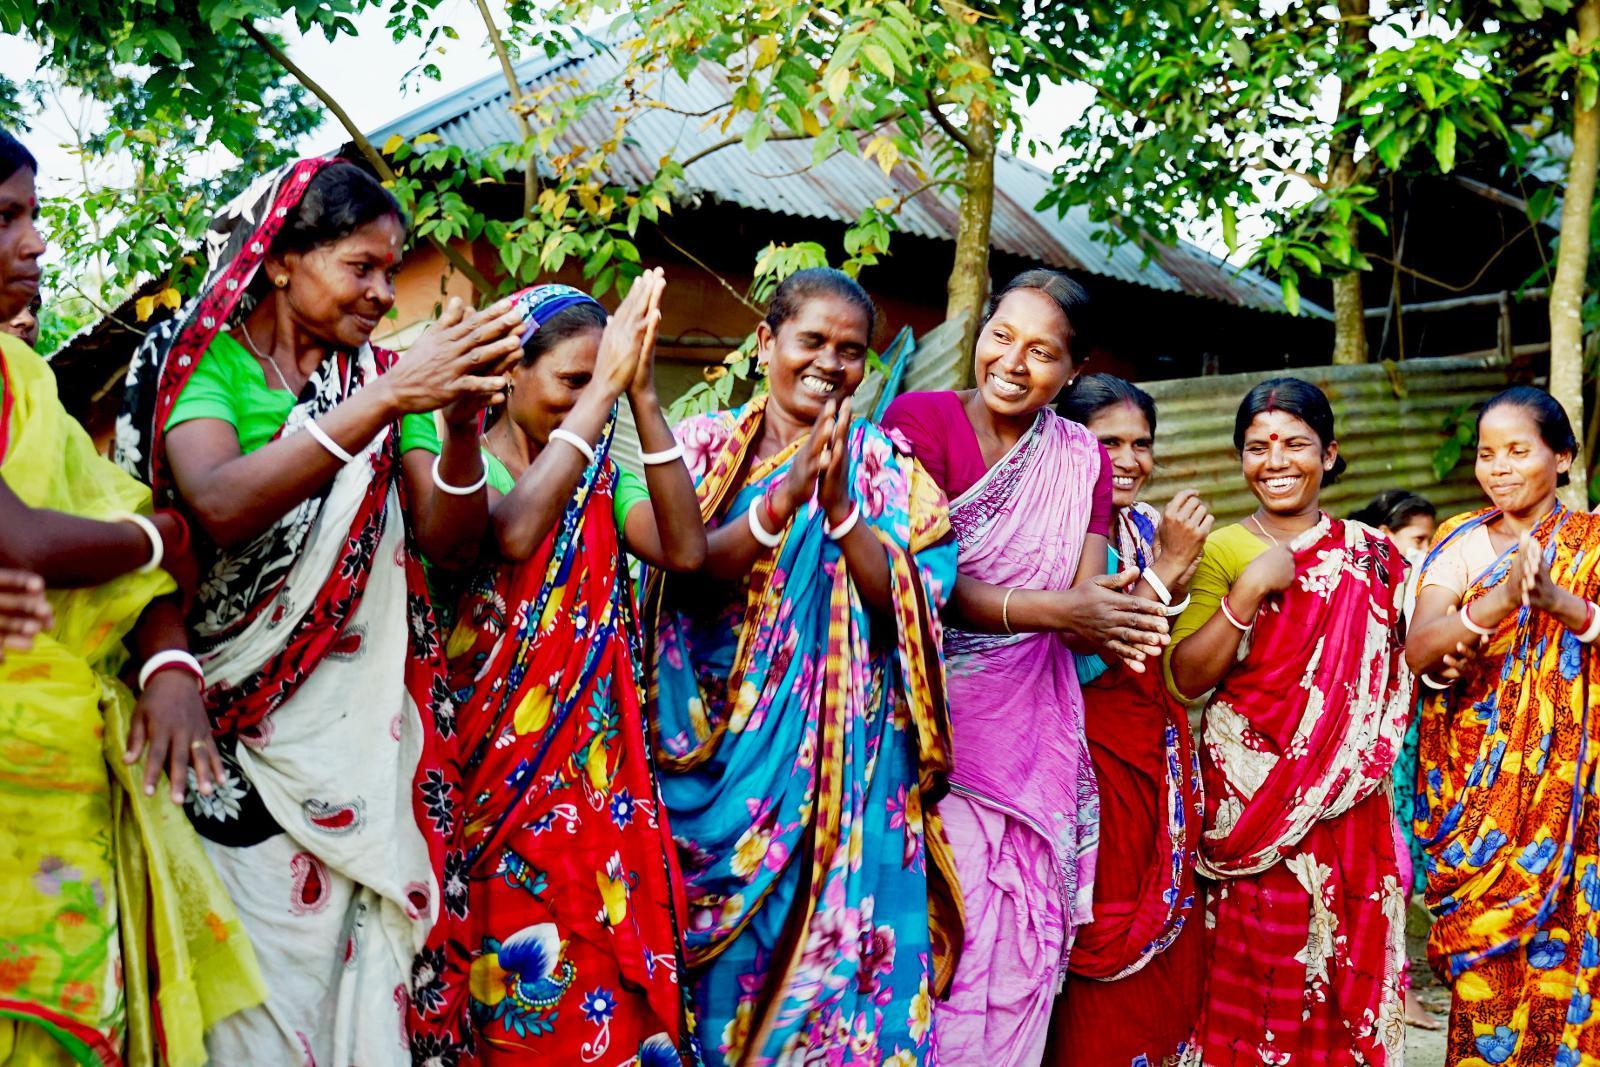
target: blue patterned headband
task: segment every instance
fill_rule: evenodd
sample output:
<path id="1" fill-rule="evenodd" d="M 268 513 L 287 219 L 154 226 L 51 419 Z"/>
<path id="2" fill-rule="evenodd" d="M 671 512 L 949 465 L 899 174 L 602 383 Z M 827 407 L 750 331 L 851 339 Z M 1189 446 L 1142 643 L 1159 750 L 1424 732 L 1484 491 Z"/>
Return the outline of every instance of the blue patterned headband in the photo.
<path id="1" fill-rule="evenodd" d="M 513 295 L 513 306 L 521 312 L 525 324 L 519 343 L 524 346 L 539 328 L 564 310 L 586 304 L 592 305 L 605 314 L 604 306 L 589 295 L 574 287 L 562 284 L 545 284 L 524 289 Z"/>

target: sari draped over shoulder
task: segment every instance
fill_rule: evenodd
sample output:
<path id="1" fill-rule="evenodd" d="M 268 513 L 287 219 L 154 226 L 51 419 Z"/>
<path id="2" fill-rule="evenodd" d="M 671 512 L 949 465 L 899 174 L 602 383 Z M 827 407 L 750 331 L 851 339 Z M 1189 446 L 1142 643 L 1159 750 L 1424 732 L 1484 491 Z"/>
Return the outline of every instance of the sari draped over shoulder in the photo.
<path id="1" fill-rule="evenodd" d="M 1206 902 L 1211 946 L 1201 1037 L 1205 1064 L 1386 1064 L 1403 1056 L 1404 1028 L 1398 981 L 1404 948 L 1403 914 L 1387 781 L 1411 710 L 1412 677 L 1403 660 L 1401 612 L 1405 565 L 1391 541 L 1363 525 L 1324 517 L 1290 544 L 1296 576 L 1288 589 L 1264 602 L 1241 648 L 1241 659 L 1225 676 L 1205 709 L 1201 740 L 1206 822 L 1199 849 L 1199 871 L 1221 883 Z"/>
<path id="2" fill-rule="evenodd" d="M 1430 964 L 1454 989 L 1449 1038 L 1449 1063 L 1581 1065 L 1600 1057 L 1600 1031 L 1593 997 L 1600 992 L 1600 800 L 1595 796 L 1600 727 L 1594 704 L 1600 684 L 1600 657 L 1548 613 L 1521 608 L 1502 621 L 1487 646 L 1448 690 L 1431 694 L 1422 706 L 1416 832 L 1427 853 L 1426 901 L 1435 918 L 1428 944 Z M 1600 516 L 1575 513 L 1560 505 L 1534 529 L 1556 584 L 1581 598 L 1600 600 Z M 1499 517 L 1495 508 L 1455 518 L 1441 527 L 1423 573 L 1474 530 Z M 1470 605 L 1506 580 L 1510 551 L 1470 581 L 1463 601 Z"/>
<path id="3" fill-rule="evenodd" d="M 558 523 L 529 559 L 486 567 L 470 579 L 448 647 L 457 732 L 451 761 L 461 782 L 458 792 L 438 776 L 428 782 L 429 815 L 450 840 L 444 911 L 419 959 L 412 1006 L 419 1059 L 457 1064 L 521 1062 L 657 1067 L 695 1062 L 680 971 L 678 925 L 684 909 L 675 853 L 650 766 L 639 695 L 640 633 L 612 504 L 617 468 L 608 460 L 610 429 Z"/>
<path id="4" fill-rule="evenodd" d="M 248 940 L 196 834 L 161 789 L 147 797 L 137 783 L 144 769 L 122 761 L 135 698 L 117 676 L 127 657 L 122 641 L 151 600 L 174 590 L 171 578 L 161 572 L 123 576 L 94 587 L 50 592 L 55 623 L 26 651 L 9 651 L 0 666 L 0 939 L 0 1062 L 55 1059 L 41 1045 L 79 1063 L 198 1067 L 206 1061 L 202 1034 L 216 1020 L 259 1002 L 265 993 Z M 26 505 L 93 519 L 149 510 L 150 491 L 99 456 L 86 432 L 59 405 L 53 371 L 19 340 L 0 336 L 0 366 L 6 414 L 0 427 L 0 478 Z"/>
<path id="5" fill-rule="evenodd" d="M 1069 976 L 1056 1010 L 1053 1052 L 1046 1061 L 1059 1065 L 1102 1064 L 1124 1067 L 1140 1062 L 1156 1067 L 1196 1055 L 1195 1032 L 1204 980 L 1203 923 L 1195 908 L 1197 847 L 1204 814 L 1198 758 L 1185 709 L 1166 689 L 1158 662 L 1140 675 L 1114 663 L 1083 688 L 1086 733 L 1100 795 L 1102 849 L 1096 866 L 1093 921 L 1079 931 L 1069 958 Z M 1114 570 L 1144 567 L 1154 559 L 1154 540 L 1161 516 L 1149 504 L 1137 503 L 1122 511 Z"/>
<path id="6" fill-rule="evenodd" d="M 419 557 L 408 541 L 396 422 L 386 427 L 324 486 L 247 544 L 210 551 L 190 623 L 207 678 L 205 698 L 229 773 L 209 798 L 191 790 L 187 809 L 244 918 L 272 991 L 265 1008 L 239 1015 L 212 1033 L 212 1057 L 225 1062 L 301 1060 L 342 1066 L 410 1062 L 406 1033 L 411 965 L 441 904 L 436 870 L 449 868 L 443 838 L 426 818 L 427 788 L 438 788 L 429 770 L 445 773 L 440 746 L 454 733 L 453 711 Z M 174 404 L 217 333 L 247 310 L 250 285 L 273 238 L 315 174 L 333 161 L 313 158 L 266 177 L 221 214 L 206 237 L 213 262 L 199 299 L 152 332 L 133 360 L 117 438 L 119 462 L 149 480 L 159 500 L 182 507 L 165 454 L 165 423 Z M 394 354 L 366 345 L 354 353 L 339 353 L 317 368 L 277 434 L 295 434 L 393 365 Z"/>
<path id="7" fill-rule="evenodd" d="M 931 1000 L 948 981 L 962 937 L 950 856 L 933 803 L 944 793 L 950 765 L 938 612 L 953 583 L 955 563 L 944 500 L 927 475 L 882 432 L 859 420 L 850 432 L 850 491 L 864 523 L 888 550 L 893 591 L 893 624 L 870 618 L 815 502 L 801 507 L 777 547 L 738 582 L 708 587 L 705 577 L 657 579 L 650 595 L 655 756 L 687 887 L 689 916 L 685 938 L 701 1039 L 709 1061 L 725 1063 L 937 1063 Z M 737 522 L 788 469 L 796 448 L 751 465 L 746 482 L 737 480 L 762 424 L 764 397 L 737 410 L 689 420 L 677 428 L 707 521 Z"/>
<path id="8" fill-rule="evenodd" d="M 1084 731 L 1083 704 L 1072 652 L 1057 633 L 984 635 L 951 629 L 946 640 L 951 713 L 958 759 L 951 777 L 951 796 L 940 806 L 956 860 L 967 919 L 966 941 L 950 999 L 936 1006 L 945 1060 L 1005 1067 L 1040 1063 L 1055 993 L 1059 990 L 1076 929 L 1090 919 L 1100 806 Z M 962 575 L 1010 588 L 1065 590 L 1073 584 L 1081 558 L 1100 466 L 1098 440 L 1084 428 L 1045 409 L 1009 451 L 950 506 Z"/>

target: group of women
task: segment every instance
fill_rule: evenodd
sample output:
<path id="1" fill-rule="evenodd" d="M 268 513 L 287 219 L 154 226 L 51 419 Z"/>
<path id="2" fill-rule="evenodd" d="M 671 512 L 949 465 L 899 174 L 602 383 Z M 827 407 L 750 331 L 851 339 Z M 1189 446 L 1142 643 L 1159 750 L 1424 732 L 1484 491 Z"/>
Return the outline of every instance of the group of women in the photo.
<path id="1" fill-rule="evenodd" d="M 1318 497 L 1342 466 L 1327 397 L 1293 377 L 1261 382 L 1242 401 L 1233 436 L 1257 511 L 1222 529 L 1190 490 L 1158 512 L 1139 498 L 1154 468 L 1155 403 L 1127 381 L 1082 373 L 1087 296 L 1063 274 L 1027 271 L 998 294 L 977 337 L 973 390 L 898 397 L 878 425 L 851 415 L 876 323 L 867 294 L 837 271 L 801 271 L 780 286 L 757 333 L 766 387 L 744 406 L 667 426 L 654 388 L 653 353 L 664 280 L 647 270 L 613 313 L 569 286 L 536 286 L 478 312 L 455 303 L 400 357 L 369 342 L 392 302 L 405 225 L 392 195 L 355 165 L 317 158 L 265 178 L 212 223 L 202 293 L 148 336 L 131 365 L 113 467 L 59 405 L 49 367 L 13 336 L 0 336 L 0 978 L 0 1064 L 972 1064 L 1387 1064 L 1403 1056 L 1404 877 L 1389 783 L 1423 681 L 1415 814 L 1435 923 L 1431 962 L 1455 987 L 1450 1062 L 1581 1065 L 1600 1053 L 1589 1004 L 1600 963 L 1600 829 L 1588 695 L 1600 617 L 1600 522 L 1555 502 L 1576 446 L 1560 406 L 1531 388 L 1502 393 L 1480 416 L 1478 473 L 1493 506 L 1446 524 L 1414 576 L 1390 529 L 1329 517 Z M 33 157 L 0 134 L 0 320 L 26 309 L 39 290 Z M 640 434 L 642 479 L 608 456 L 623 399 Z M 1205 702 L 1197 739 L 1184 708 Z"/>

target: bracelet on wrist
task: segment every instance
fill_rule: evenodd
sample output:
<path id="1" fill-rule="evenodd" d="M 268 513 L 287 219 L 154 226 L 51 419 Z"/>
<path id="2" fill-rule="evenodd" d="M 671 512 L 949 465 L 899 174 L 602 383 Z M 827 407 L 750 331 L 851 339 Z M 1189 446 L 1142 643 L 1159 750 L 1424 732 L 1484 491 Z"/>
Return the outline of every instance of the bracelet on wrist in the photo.
<path id="1" fill-rule="evenodd" d="M 1220 603 L 1220 609 L 1226 620 L 1237 629 L 1242 632 L 1248 632 L 1253 624 L 1254 617 L 1248 622 L 1241 621 L 1232 609 L 1227 596 L 1225 594 Z"/>
<path id="2" fill-rule="evenodd" d="M 1424 673 L 1419 675 L 1419 679 L 1425 686 L 1436 691 L 1443 691 L 1452 688 L 1450 684 L 1433 679 L 1430 674 Z"/>
<path id="3" fill-rule="evenodd" d="M 682 444 L 675 444 L 671 448 L 656 452 L 644 452 L 641 456 L 641 462 L 646 466 L 664 465 L 673 462 L 682 458 L 684 454 Z"/>
<path id="4" fill-rule="evenodd" d="M 1472 619 L 1468 605 L 1463 604 L 1459 613 L 1459 619 L 1465 628 L 1476 635 L 1486 637 L 1493 637 L 1496 631 L 1494 628 L 1487 628 L 1478 624 Z"/>
<path id="5" fill-rule="evenodd" d="M 443 455 L 436 455 L 431 468 L 432 481 L 435 487 L 442 492 L 449 495 L 463 497 L 472 495 L 487 486 L 487 467 L 480 461 L 481 474 L 479 478 L 474 482 L 466 486 L 460 486 L 452 485 L 444 481 L 440 473 L 440 465 Z"/>
<path id="6" fill-rule="evenodd" d="M 1145 567 L 1142 572 L 1142 577 L 1155 593 L 1163 605 L 1171 605 L 1172 595 L 1170 589 L 1155 571 L 1153 567 Z"/>
<path id="7" fill-rule="evenodd" d="M 205 684 L 204 672 L 198 660 L 188 651 L 177 649 L 168 649 L 153 654 L 145 662 L 138 673 L 138 684 L 141 691 L 147 688 L 150 679 L 159 672 L 176 669 L 194 675 L 202 689 Z"/>
<path id="8" fill-rule="evenodd" d="M 849 534 L 859 521 L 861 516 L 859 502 L 852 506 L 850 513 L 836 527 L 824 522 L 824 533 L 832 540 L 839 541 Z"/>
<path id="9" fill-rule="evenodd" d="M 1592 644 L 1600 634 L 1600 609 L 1594 602 L 1585 600 L 1586 622 L 1584 627 L 1576 636 L 1578 641 L 1585 644 Z"/>
<path id="10" fill-rule="evenodd" d="M 144 534 L 151 547 L 151 556 L 146 562 L 135 569 L 136 573 L 143 574 L 153 572 L 162 565 L 165 553 L 165 544 L 160 532 L 150 518 L 131 512 L 113 516 L 111 520 L 132 523 Z"/>
<path id="11" fill-rule="evenodd" d="M 1186 594 L 1181 601 L 1175 604 L 1171 604 L 1162 608 L 1162 615 L 1170 618 L 1180 616 L 1189 606 L 1192 600 L 1191 594 Z"/>
<path id="12" fill-rule="evenodd" d="M 782 532 L 773 532 L 763 528 L 759 515 L 757 506 L 753 504 L 747 511 L 747 520 L 751 534 L 760 545 L 769 549 L 778 547 L 784 538 Z"/>

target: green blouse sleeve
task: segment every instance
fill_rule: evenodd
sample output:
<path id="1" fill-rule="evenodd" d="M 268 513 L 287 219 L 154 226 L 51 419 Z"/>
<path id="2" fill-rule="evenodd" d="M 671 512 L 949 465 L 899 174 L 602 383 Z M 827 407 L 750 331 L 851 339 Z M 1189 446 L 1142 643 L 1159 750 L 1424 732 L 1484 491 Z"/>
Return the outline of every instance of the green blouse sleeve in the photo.
<path id="1" fill-rule="evenodd" d="M 423 450 L 436 455 L 442 453 L 442 442 L 433 413 L 412 413 L 402 416 L 399 447 L 402 453 L 414 450 Z M 515 480 L 501 461 L 486 450 L 480 449 L 490 488 L 503 495 L 510 492 L 515 487 Z"/>
<path id="2" fill-rule="evenodd" d="M 618 475 L 614 492 L 614 518 L 620 534 L 625 524 L 627 514 L 635 505 L 649 500 L 649 493 L 645 481 L 637 475 L 618 465 Z"/>

